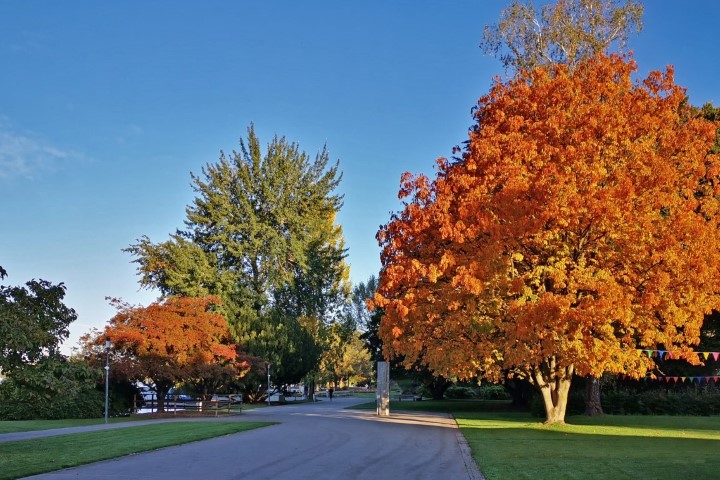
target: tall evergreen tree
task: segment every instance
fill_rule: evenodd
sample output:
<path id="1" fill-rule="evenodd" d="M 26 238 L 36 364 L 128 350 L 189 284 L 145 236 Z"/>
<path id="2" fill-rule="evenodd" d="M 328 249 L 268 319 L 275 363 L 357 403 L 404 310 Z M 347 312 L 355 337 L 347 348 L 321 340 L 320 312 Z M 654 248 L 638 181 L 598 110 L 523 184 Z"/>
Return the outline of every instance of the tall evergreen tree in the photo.
<path id="1" fill-rule="evenodd" d="M 291 354 L 296 359 L 301 357 L 304 368 L 317 364 L 317 348 L 308 340 L 301 317 L 312 317 L 326 324 L 347 295 L 347 270 L 342 229 L 333 221 L 342 204 L 342 197 L 334 192 L 342 179 L 338 163 L 331 165 L 326 147 L 312 160 L 296 144 L 275 136 L 264 152 L 251 124 L 246 140 L 240 139 L 240 149 L 227 156 L 222 151 L 218 162 L 204 165 L 201 175 L 192 175 L 195 199 L 186 209 L 185 228 L 176 232 L 166 242 L 154 243 L 146 236 L 125 250 L 134 255 L 143 286 L 159 288 L 164 294 L 217 295 L 223 300 L 223 312 L 235 337 L 251 354 L 266 358 L 272 355 L 273 371 L 282 377 L 297 378 L 300 372 L 283 372 Z"/>

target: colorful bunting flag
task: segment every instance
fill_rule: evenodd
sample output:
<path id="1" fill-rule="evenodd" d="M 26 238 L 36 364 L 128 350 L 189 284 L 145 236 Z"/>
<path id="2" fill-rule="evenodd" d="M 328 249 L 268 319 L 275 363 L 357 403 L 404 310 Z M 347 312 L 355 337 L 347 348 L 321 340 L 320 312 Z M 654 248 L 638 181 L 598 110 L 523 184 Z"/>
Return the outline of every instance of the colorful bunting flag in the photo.
<path id="1" fill-rule="evenodd" d="M 683 355 L 677 352 L 667 351 L 663 350 L 645 349 L 637 349 L 640 353 L 645 355 L 649 358 L 657 357 L 657 358 L 669 360 L 672 359 L 682 359 Z M 688 355 L 697 355 L 702 357 L 707 361 L 711 356 L 714 361 L 720 360 L 720 352 L 688 352 Z"/>
<path id="2" fill-rule="evenodd" d="M 720 380 L 720 376 L 701 376 L 689 377 L 667 376 L 657 376 L 653 374 L 649 376 L 644 378 L 645 381 L 652 380 L 668 383 L 684 383 L 688 382 L 691 383 L 696 382 L 700 385 L 704 380 L 707 384 L 711 382 L 718 383 Z M 623 378 L 628 378 L 630 377 L 623 376 Z"/>

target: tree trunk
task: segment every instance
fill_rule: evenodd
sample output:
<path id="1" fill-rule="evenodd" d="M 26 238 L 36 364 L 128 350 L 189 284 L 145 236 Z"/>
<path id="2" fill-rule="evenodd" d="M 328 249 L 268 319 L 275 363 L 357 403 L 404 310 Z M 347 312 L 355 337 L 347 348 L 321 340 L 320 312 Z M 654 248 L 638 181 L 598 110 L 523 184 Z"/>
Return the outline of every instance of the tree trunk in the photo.
<path id="1" fill-rule="evenodd" d="M 604 413 L 601 406 L 600 387 L 600 379 L 595 377 L 588 377 L 586 380 L 585 403 L 585 415 L 592 416 L 602 415 Z"/>
<path id="2" fill-rule="evenodd" d="M 164 413 L 165 411 L 165 397 L 166 397 L 169 390 L 169 388 L 162 388 L 158 387 L 157 390 L 157 412 L 160 413 Z"/>
<path id="3" fill-rule="evenodd" d="M 564 424 L 568 395 L 574 370 L 574 366 L 561 367 L 557 366 L 554 358 L 552 358 L 540 366 L 533 369 L 532 381 L 535 386 L 541 393 L 544 403 L 546 414 L 546 419 L 545 424 Z"/>

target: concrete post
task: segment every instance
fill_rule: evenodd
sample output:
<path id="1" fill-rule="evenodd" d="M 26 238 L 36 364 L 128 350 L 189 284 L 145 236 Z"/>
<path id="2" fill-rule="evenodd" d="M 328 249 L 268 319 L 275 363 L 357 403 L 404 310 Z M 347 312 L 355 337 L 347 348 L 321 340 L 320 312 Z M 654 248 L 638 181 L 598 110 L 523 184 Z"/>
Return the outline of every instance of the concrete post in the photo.
<path id="1" fill-rule="evenodd" d="M 390 416 L 390 391 L 389 368 L 388 362 L 377 362 L 377 391 L 376 395 L 377 407 L 377 416 Z"/>

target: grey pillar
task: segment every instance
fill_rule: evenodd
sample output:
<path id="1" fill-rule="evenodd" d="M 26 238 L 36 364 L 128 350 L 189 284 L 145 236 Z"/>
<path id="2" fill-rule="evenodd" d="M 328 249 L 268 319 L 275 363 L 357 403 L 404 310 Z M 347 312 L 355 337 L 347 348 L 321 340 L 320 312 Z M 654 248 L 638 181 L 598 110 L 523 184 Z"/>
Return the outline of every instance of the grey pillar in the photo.
<path id="1" fill-rule="evenodd" d="M 388 362 L 377 362 L 377 391 L 376 395 L 377 405 L 377 416 L 390 416 L 390 391 L 389 368 Z"/>

